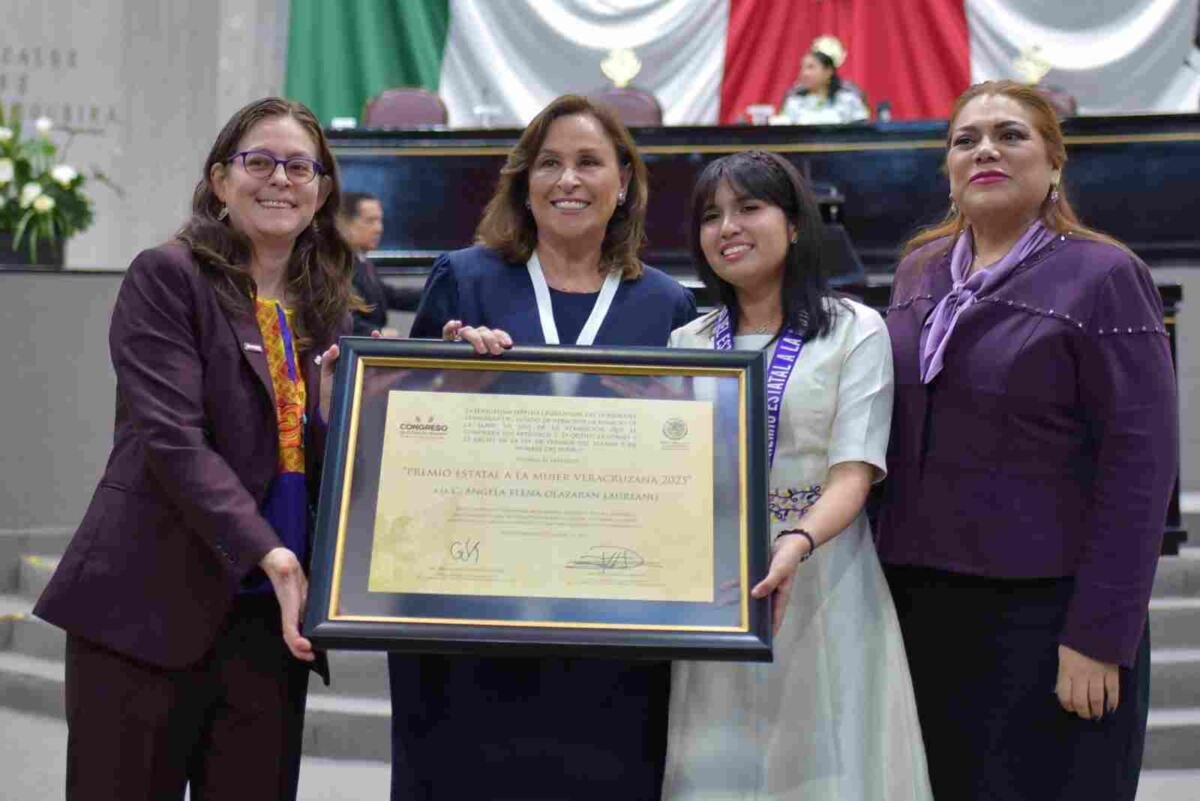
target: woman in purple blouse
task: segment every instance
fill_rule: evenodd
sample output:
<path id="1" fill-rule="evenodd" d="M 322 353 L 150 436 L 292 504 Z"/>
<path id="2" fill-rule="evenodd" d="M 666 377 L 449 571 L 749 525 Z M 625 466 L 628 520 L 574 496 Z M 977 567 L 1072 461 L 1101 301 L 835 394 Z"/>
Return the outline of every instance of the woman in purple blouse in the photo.
<path id="1" fill-rule="evenodd" d="M 935 797 L 955 799 L 1134 799 L 1145 733 L 1149 674 L 1147 607 L 1178 455 L 1175 382 L 1160 300 L 1146 265 L 1120 243 L 1080 224 L 1060 185 L 1067 154 L 1054 111 L 1035 90 L 1005 80 L 975 85 L 959 98 L 951 116 L 947 157 L 951 207 L 945 221 L 911 240 L 896 275 L 887 323 L 894 351 L 896 393 L 888 462 L 890 474 L 878 526 L 878 542 L 905 637 Z"/>

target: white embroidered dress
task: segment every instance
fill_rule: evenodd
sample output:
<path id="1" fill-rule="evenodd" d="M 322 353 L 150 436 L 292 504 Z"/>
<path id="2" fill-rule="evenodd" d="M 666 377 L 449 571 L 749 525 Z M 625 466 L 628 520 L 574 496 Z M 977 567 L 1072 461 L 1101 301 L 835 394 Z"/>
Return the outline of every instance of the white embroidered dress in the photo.
<path id="1" fill-rule="evenodd" d="M 932 798 L 901 632 L 864 513 L 799 567 L 783 627 L 775 639 L 773 664 L 678 661 L 673 668 L 664 801 L 792 801 L 903 801 Z M 772 534 L 795 526 L 805 508 L 817 498 L 830 465 L 861 460 L 884 470 L 894 388 L 890 342 L 882 318 L 868 307 L 847 300 L 839 305 L 831 334 L 805 343 L 786 387 L 770 484 Z M 711 348 L 716 311 L 673 332 L 671 347 Z"/>

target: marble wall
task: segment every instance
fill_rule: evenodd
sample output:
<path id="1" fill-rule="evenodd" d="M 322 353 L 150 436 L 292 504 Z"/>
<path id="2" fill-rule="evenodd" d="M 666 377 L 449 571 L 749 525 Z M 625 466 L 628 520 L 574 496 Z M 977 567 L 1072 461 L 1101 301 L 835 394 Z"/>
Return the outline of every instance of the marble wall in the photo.
<path id="1" fill-rule="evenodd" d="M 94 183 L 88 191 L 96 204 L 96 221 L 91 229 L 67 243 L 67 266 L 73 268 L 123 269 L 135 253 L 168 238 L 184 219 L 209 145 L 226 119 L 248 100 L 282 91 L 286 58 L 288 0 L 72 0 L 52 3 L 0 0 L 0 102 L 21 104 L 28 116 L 47 115 L 60 127 L 55 135 L 61 144 L 71 138 L 66 161 L 88 173 L 95 168 L 109 175 L 121 194 Z"/>

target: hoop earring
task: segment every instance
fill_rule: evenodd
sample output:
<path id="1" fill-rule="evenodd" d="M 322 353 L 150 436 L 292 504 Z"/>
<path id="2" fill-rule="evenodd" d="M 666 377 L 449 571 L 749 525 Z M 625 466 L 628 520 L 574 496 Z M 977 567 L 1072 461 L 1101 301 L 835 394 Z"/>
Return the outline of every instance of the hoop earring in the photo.
<path id="1" fill-rule="evenodd" d="M 216 219 L 219 221 L 223 221 L 228 217 L 229 213 L 228 206 L 224 204 L 217 215 Z"/>

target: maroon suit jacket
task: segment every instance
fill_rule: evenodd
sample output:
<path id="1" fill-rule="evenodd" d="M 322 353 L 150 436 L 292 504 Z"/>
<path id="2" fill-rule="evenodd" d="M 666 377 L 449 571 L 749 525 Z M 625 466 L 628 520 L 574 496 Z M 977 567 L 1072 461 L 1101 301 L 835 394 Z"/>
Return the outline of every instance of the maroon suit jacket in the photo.
<path id="1" fill-rule="evenodd" d="M 174 243 L 142 252 L 131 264 L 118 294 L 110 325 L 110 348 L 117 380 L 114 445 L 102 478 L 83 519 L 34 611 L 41 618 L 78 636 L 134 658 L 166 668 L 180 668 L 199 660 L 210 648 L 242 581 L 267 551 L 282 544 L 259 510 L 277 469 L 278 438 L 273 387 L 260 332 L 253 314 L 228 315 L 185 245 Z M 318 422 L 319 370 L 313 359 L 316 348 L 300 354 L 307 394 L 306 471 L 313 507 L 324 448 L 324 427 Z"/>

